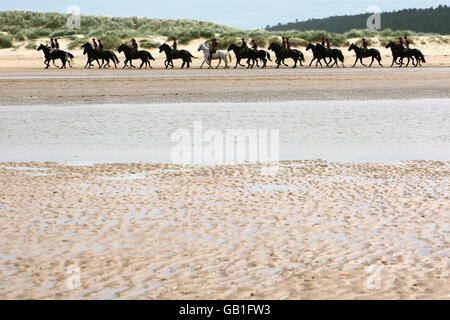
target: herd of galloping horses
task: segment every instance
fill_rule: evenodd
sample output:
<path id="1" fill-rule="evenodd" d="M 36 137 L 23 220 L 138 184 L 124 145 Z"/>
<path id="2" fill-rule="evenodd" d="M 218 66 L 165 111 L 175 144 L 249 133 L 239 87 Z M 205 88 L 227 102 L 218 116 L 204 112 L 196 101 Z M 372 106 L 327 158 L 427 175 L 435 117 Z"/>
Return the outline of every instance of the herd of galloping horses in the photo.
<path id="1" fill-rule="evenodd" d="M 200 44 L 198 51 L 203 51 L 204 60 L 200 67 L 201 69 L 205 63 L 212 69 L 212 60 L 219 60 L 219 64 L 214 68 L 218 68 L 224 61 L 224 68 L 229 68 L 228 61 L 232 62 L 231 51 L 236 57 L 235 69 L 239 66 L 250 68 L 257 67 L 266 69 L 268 61 L 272 61 L 269 51 L 258 49 L 253 39 L 254 47 L 250 49 L 243 38 L 241 46 L 233 43 L 225 50 L 216 50 L 217 42 L 212 38 L 212 46 L 207 43 Z M 314 44 L 310 43 L 305 47 L 307 51 L 311 50 L 313 57 L 309 65 L 310 68 L 315 60 L 315 66 L 339 67 L 339 61 L 344 68 L 344 56 L 341 50 L 336 48 L 331 48 L 328 41 L 327 45 L 323 42 Z M 115 52 L 97 48 L 97 45 L 94 40 L 94 46 L 87 42 L 81 46 L 83 50 L 83 55 L 87 56 L 86 68 L 94 67 L 96 61 L 98 68 L 116 68 L 120 62 Z M 417 49 L 406 47 L 402 44 L 391 41 L 385 46 L 391 50 L 393 57 L 391 67 L 395 65 L 408 67 L 411 62 L 416 67 L 426 62 L 423 54 Z M 124 43 L 119 46 L 118 52 L 124 54 L 125 58 L 122 68 L 136 68 L 132 60 L 140 60 L 140 68 L 152 68 L 151 61 L 156 59 L 147 50 L 139 50 L 134 39 L 131 47 Z M 275 54 L 276 69 L 282 66 L 290 66 L 284 61 L 291 58 L 294 63 L 293 68 L 296 68 L 299 63 L 301 67 L 305 61 L 304 55 L 300 50 L 291 48 L 290 43 L 287 47 L 283 39 L 283 45 L 273 42 L 267 48 Z M 46 69 L 50 67 L 50 61 L 55 67 L 61 68 L 72 67 L 73 55 L 69 52 L 54 48 L 52 38 L 52 46 L 41 44 L 37 50 L 44 52 Z M 189 68 L 194 57 L 188 50 L 178 50 L 175 38 L 173 47 L 166 43 L 162 44 L 159 48 L 159 53 L 164 53 L 166 58 L 164 64 L 165 68 L 174 68 L 173 60 L 182 59 L 181 68 Z M 367 48 L 367 42 L 363 38 L 363 48 L 352 43 L 347 51 L 354 51 L 356 58 L 352 67 L 355 67 L 358 61 L 365 67 L 371 67 L 376 60 L 381 67 L 381 55 L 378 49 L 372 48 Z M 372 58 L 368 66 L 362 61 L 366 58 Z M 60 60 L 62 64 L 60 67 L 56 65 L 55 61 Z M 406 65 L 403 60 L 407 59 Z M 247 65 L 243 64 L 245 60 Z"/>

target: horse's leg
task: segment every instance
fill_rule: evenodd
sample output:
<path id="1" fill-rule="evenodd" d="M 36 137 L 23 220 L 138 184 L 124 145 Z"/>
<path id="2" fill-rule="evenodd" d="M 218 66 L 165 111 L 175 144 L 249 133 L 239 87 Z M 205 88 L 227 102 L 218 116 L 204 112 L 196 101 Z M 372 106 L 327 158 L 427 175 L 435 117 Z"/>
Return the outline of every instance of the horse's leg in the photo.
<path id="1" fill-rule="evenodd" d="M 358 58 L 357 56 L 354 64 L 352 67 L 353 69 L 355 67 L 358 60 Z"/>
<path id="2" fill-rule="evenodd" d="M 314 56 L 309 65 L 310 68 L 313 62 L 316 58 Z M 316 66 L 317 66 L 317 65 L 316 64 Z"/>
<path id="3" fill-rule="evenodd" d="M 219 56 L 219 62 L 217 66 L 216 67 L 217 70 L 221 64 L 222 60 L 221 56 L 220 58 Z"/>
<path id="4" fill-rule="evenodd" d="M 364 58 L 360 57 L 360 61 L 363 66 L 366 67 L 367 67 L 363 62 L 362 58 L 363 59 Z"/>
<path id="5" fill-rule="evenodd" d="M 62 58 L 60 58 L 61 62 L 62 62 L 62 66 L 59 68 L 61 69 L 65 68 L 65 60 Z"/>
<path id="6" fill-rule="evenodd" d="M 371 67 L 375 59 L 376 58 L 372 56 L 372 60 L 369 66 L 369 69 Z"/>

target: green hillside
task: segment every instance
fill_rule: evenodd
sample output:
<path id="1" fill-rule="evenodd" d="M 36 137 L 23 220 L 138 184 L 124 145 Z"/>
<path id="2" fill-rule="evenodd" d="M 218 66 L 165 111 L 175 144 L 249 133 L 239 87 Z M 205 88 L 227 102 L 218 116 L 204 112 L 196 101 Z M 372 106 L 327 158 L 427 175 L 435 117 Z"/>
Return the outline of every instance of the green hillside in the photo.
<path id="1" fill-rule="evenodd" d="M 4 11 L 0 13 L 0 30 L 5 34 L 1 37 L 6 47 L 8 40 L 24 41 L 50 37 L 67 38 L 74 40 L 73 46 L 92 37 L 102 38 L 106 48 L 113 48 L 123 40 L 138 37 L 142 38 L 156 36 L 164 36 L 168 38 L 177 37 L 182 44 L 187 43 L 193 39 L 204 37 L 210 37 L 216 34 L 239 31 L 237 29 L 208 22 L 191 20 L 173 20 L 140 18 L 134 17 L 127 18 L 117 17 L 95 16 L 81 15 L 81 30 L 71 30 L 66 27 L 68 15 L 59 13 L 49 13 L 25 11 Z M 81 34 L 85 38 L 74 37 Z M 0 38 L 0 47 L 2 47 L 2 41 Z M 148 44 L 149 48 L 153 45 Z"/>

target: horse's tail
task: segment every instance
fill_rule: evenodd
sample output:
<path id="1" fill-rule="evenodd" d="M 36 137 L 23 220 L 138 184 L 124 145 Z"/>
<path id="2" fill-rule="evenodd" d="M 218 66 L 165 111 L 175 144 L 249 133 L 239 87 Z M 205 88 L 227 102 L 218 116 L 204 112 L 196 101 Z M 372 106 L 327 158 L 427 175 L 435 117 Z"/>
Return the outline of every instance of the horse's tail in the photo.
<path id="1" fill-rule="evenodd" d="M 192 58 L 196 59 L 196 57 L 194 57 L 189 51 L 188 54 L 189 52 L 189 57 Z"/>
<path id="2" fill-rule="evenodd" d="M 230 62 L 231 64 L 232 62 L 232 58 L 231 54 L 228 54 Z"/>
<path id="3" fill-rule="evenodd" d="M 423 54 L 419 51 L 419 56 L 424 64 L 425 63 L 426 63 L 425 59 Z"/>
<path id="4" fill-rule="evenodd" d="M 70 58 L 71 63 L 74 64 L 74 60 L 72 59 L 74 59 L 74 55 L 70 53 L 67 53 L 66 58 L 66 60 L 69 60 Z"/>
<path id="5" fill-rule="evenodd" d="M 268 60 L 272 62 L 270 55 L 270 54 L 268 51 L 267 54 Z"/>
<path id="6" fill-rule="evenodd" d="M 339 50 L 338 55 L 339 60 L 343 63 L 344 63 L 344 57 L 342 51 Z"/>
<path id="7" fill-rule="evenodd" d="M 377 55 L 378 59 L 381 63 L 381 61 L 382 60 L 380 52 L 378 50 Z"/>
<path id="8" fill-rule="evenodd" d="M 113 58 L 115 59 L 116 63 L 120 63 L 119 59 L 118 58 L 114 52 L 113 54 Z"/>
<path id="9" fill-rule="evenodd" d="M 301 62 L 305 62 L 305 59 L 303 53 L 300 51 L 299 50 L 301 60 L 303 61 Z"/>

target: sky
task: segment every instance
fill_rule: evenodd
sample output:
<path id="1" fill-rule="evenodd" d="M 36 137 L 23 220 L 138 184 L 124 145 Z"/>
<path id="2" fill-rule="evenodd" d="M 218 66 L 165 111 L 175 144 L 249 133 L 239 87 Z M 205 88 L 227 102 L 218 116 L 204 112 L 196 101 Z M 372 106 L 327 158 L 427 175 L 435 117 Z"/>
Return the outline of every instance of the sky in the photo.
<path id="1" fill-rule="evenodd" d="M 450 0 L 372 0 L 368 1 L 362 0 L 347 0 L 343 1 L 321 0 L 312 1 L 294 0 L 192 0 L 188 1 L 176 0 L 127 0 L 123 1 L 101 0 L 22 0 L 6 1 L 2 0 L 0 4 L 0 11 L 9 10 L 23 10 L 60 12 L 65 13 L 70 5 L 79 6 L 82 14 L 104 15 L 128 17 L 133 16 L 153 18 L 180 19 L 191 19 L 208 21 L 244 29 L 263 28 L 267 25 L 274 25 L 280 22 L 283 23 L 312 18 L 322 18 L 337 15 L 366 13 L 368 7 L 375 5 L 380 7 L 382 11 L 390 11 L 408 8 L 427 8 L 441 4 L 450 4 Z"/>

